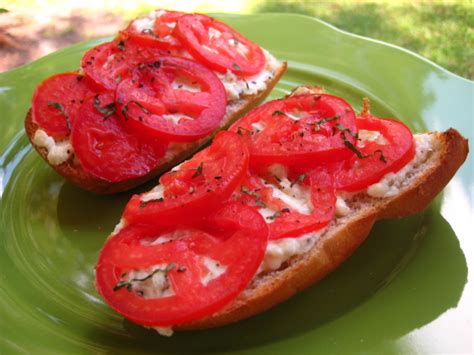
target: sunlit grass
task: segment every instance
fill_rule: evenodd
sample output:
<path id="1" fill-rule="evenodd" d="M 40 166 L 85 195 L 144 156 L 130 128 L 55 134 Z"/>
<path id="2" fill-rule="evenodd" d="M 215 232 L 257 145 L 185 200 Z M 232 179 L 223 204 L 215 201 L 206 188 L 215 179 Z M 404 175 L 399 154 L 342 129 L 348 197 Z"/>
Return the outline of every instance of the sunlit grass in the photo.
<path id="1" fill-rule="evenodd" d="M 158 7 L 183 11 L 240 13 L 275 12 L 300 13 L 317 17 L 347 31 L 393 43 L 414 51 L 450 70 L 467 78 L 474 79 L 474 6 L 472 1 L 428 1 L 412 0 L 392 1 L 388 0 L 362 1 L 338 0 L 334 1 L 292 0 L 279 1 L 275 0 L 157 0 L 130 0 L 118 1 L 106 0 L 102 1 L 94 0 L 3 0 L 0 7 L 13 11 L 28 11 L 32 13 L 53 9 L 57 13 L 62 11 L 69 12 L 73 9 L 80 9 L 81 13 L 106 11 L 121 15 L 126 19 L 130 19 Z"/>

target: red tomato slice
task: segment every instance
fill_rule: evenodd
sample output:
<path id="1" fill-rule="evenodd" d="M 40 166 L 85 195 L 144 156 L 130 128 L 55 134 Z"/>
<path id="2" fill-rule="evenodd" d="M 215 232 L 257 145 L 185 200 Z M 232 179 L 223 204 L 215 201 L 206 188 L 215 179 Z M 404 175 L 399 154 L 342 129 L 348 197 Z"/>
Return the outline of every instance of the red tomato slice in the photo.
<path id="1" fill-rule="evenodd" d="M 354 150 L 358 150 L 362 158 L 360 158 L 355 154 L 349 159 L 337 165 L 335 173 L 335 185 L 338 190 L 351 191 L 357 191 L 379 181 L 386 173 L 398 171 L 412 159 L 415 153 L 415 146 L 413 140 L 413 136 L 409 128 L 401 122 L 396 120 L 378 118 L 369 114 L 357 119 L 356 123 L 359 130 L 364 130 L 380 132 L 385 142 L 380 144 L 376 141 L 367 141 L 361 147 L 361 142 L 358 141 Z"/>
<path id="2" fill-rule="evenodd" d="M 71 141 L 77 158 L 86 172 L 110 182 L 116 182 L 143 176 L 156 167 L 160 159 L 164 155 L 167 144 L 159 141 L 133 135 L 127 132 L 120 121 L 120 117 L 115 112 L 116 108 L 111 93 L 105 93 L 90 99 L 81 106 L 81 114 L 77 116 L 71 135 Z"/>
<path id="3" fill-rule="evenodd" d="M 127 39 L 140 45 L 149 46 L 154 46 L 163 50 L 170 50 L 179 49 L 181 45 L 178 39 L 174 36 L 173 32 L 178 18 L 185 14 L 181 12 L 160 10 L 156 10 L 147 16 L 133 20 L 125 30 L 119 32 L 120 37 L 123 39 Z"/>
<path id="4" fill-rule="evenodd" d="M 208 16 L 197 14 L 189 14 L 179 18 L 177 22 L 175 33 L 180 40 L 184 48 L 188 50 L 191 55 L 199 61 L 211 68 L 224 74 L 228 69 L 238 76 L 248 76 L 256 74 L 262 71 L 265 65 L 265 57 L 261 48 L 256 44 L 252 42 L 227 25 Z"/>
<path id="5" fill-rule="evenodd" d="M 232 198 L 257 209 L 264 215 L 269 228 L 269 239 L 276 239 L 292 237 L 299 237 L 304 234 L 321 229 L 331 221 L 334 215 L 336 198 L 331 175 L 322 171 L 317 174 L 302 174 L 291 179 L 278 179 L 275 184 L 266 183 L 263 179 L 255 175 L 248 175 L 238 190 L 234 192 Z M 297 200 L 303 201 L 298 205 Z"/>
<path id="6" fill-rule="evenodd" d="M 183 219 L 199 218 L 220 206 L 238 186 L 248 168 L 248 151 L 241 138 L 233 132 L 220 132 L 210 146 L 198 153 L 190 160 L 183 163 L 177 171 L 171 171 L 160 177 L 160 185 L 156 189 L 163 191 L 163 194 L 146 203 L 142 201 L 143 195 L 134 195 L 125 208 L 124 217 L 129 223 L 145 223 L 157 225 L 173 225 L 181 223 Z"/>
<path id="7" fill-rule="evenodd" d="M 69 134 L 79 109 L 85 98 L 90 97 L 96 94 L 87 81 L 84 76 L 76 73 L 69 72 L 54 75 L 46 79 L 38 85 L 33 95 L 32 104 L 32 120 L 37 124 L 49 135 L 58 138 L 63 138 Z"/>
<path id="8" fill-rule="evenodd" d="M 263 259 L 267 243 L 268 230 L 261 216 L 251 208 L 233 203 L 225 206 L 213 213 L 206 221 L 208 228 L 198 229 L 178 226 L 171 230 L 157 232 L 154 228 L 141 225 L 132 225 L 124 229 L 117 235 L 108 239 L 100 254 L 96 269 L 96 286 L 99 292 L 113 309 L 132 321 L 145 326 L 172 326 L 202 318 L 217 311 L 235 298 L 251 281 Z M 165 296 L 145 287 L 145 283 L 152 283 L 154 278 L 160 278 L 168 292 Z M 136 277 L 136 270 L 144 270 L 144 276 Z M 218 272 L 212 273 L 211 265 L 218 267 Z"/>
<path id="9" fill-rule="evenodd" d="M 252 167 L 278 163 L 289 166 L 298 165 L 308 166 L 340 160 L 350 157 L 353 153 L 345 146 L 345 141 L 352 143 L 356 140 L 344 130 L 356 132 L 355 115 L 350 105 L 341 98 L 325 94 L 301 95 L 269 102 L 252 111 L 231 126 L 230 130 L 242 134 L 249 146 Z"/>
<path id="10" fill-rule="evenodd" d="M 225 113 L 226 103 L 226 95 L 223 85 L 214 73 L 198 63 L 187 59 L 174 57 L 161 57 L 159 61 L 138 67 L 131 78 L 123 80 L 117 88 L 116 99 L 121 112 L 132 128 L 139 132 L 169 140 L 178 141 L 186 141 L 195 140 L 208 134 L 218 127 Z"/>
<path id="11" fill-rule="evenodd" d="M 114 41 L 103 43 L 91 49 L 85 53 L 81 61 L 81 66 L 86 74 L 98 85 L 102 88 L 113 91 L 122 80 L 129 77 L 133 69 L 141 63 L 148 63 L 153 62 L 165 52 L 155 47 L 136 44 L 132 42 L 124 40 L 114 40 Z"/>

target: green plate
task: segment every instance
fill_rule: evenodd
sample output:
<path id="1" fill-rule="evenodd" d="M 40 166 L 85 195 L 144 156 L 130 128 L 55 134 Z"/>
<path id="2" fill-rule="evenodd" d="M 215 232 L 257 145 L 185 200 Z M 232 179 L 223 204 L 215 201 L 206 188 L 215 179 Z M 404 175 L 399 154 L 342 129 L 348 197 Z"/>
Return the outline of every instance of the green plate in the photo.
<path id="1" fill-rule="evenodd" d="M 77 68 L 82 52 L 101 41 L 89 41 L 62 50 L 23 67 L 0 75 L 0 353 L 141 353 L 150 352 L 173 353 L 194 353 L 217 352 L 302 354 L 362 352 L 366 354 L 448 352 L 471 353 L 472 281 L 468 283 L 468 267 L 472 268 L 472 239 L 468 236 L 472 225 L 473 201 L 472 161 L 468 161 L 439 198 L 424 212 L 408 218 L 378 222 L 364 245 L 337 270 L 326 279 L 283 304 L 263 314 L 237 324 L 213 330 L 177 334 L 171 338 L 165 338 L 128 322 L 107 307 L 94 289 L 94 264 L 105 237 L 110 233 L 131 193 L 100 197 L 85 192 L 64 181 L 32 150 L 23 131 L 23 120 L 35 85 L 50 74 Z M 417 131 L 454 127 L 473 139 L 473 83 L 461 78 L 406 50 L 342 32 L 313 18 L 281 13 L 249 16 L 218 16 L 289 64 L 288 72 L 271 94 L 272 98 L 280 97 L 298 84 L 320 84 L 330 92 L 343 96 L 358 109 L 363 96 L 371 97 L 375 114 L 401 118 Z"/>

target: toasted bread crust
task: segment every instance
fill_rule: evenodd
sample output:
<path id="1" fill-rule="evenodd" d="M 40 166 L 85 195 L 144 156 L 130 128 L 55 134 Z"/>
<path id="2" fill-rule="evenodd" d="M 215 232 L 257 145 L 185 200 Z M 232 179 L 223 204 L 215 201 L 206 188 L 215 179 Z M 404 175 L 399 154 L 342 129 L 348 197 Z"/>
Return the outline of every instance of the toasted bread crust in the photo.
<path id="1" fill-rule="evenodd" d="M 384 218 L 406 216 L 417 212 L 427 207 L 434 197 L 442 190 L 465 160 L 468 153 L 468 142 L 456 129 L 450 129 L 445 132 L 434 133 L 439 144 L 436 154 L 435 163 L 431 165 L 411 184 L 401 189 L 399 194 L 390 198 L 374 199 L 370 207 L 357 211 L 349 218 L 336 218 L 329 227 L 328 230 L 310 251 L 291 260 L 285 269 L 275 271 L 254 280 L 242 294 L 218 313 L 196 321 L 174 327 L 177 330 L 203 329 L 229 324 L 262 312 L 285 300 L 321 279 L 348 258 L 367 237 L 375 221 Z"/>
<path id="2" fill-rule="evenodd" d="M 86 190 L 100 194 L 110 194 L 128 190 L 156 177 L 167 171 L 187 158 L 210 142 L 217 132 L 228 127 L 235 121 L 249 111 L 260 104 L 268 95 L 284 73 L 287 67 L 287 63 L 283 62 L 276 72 L 274 77 L 268 82 L 265 90 L 253 95 L 244 96 L 235 103 L 232 103 L 232 110 L 227 113 L 219 128 L 207 136 L 196 142 L 188 143 L 175 144 L 173 153 L 165 155 L 163 161 L 152 171 L 144 176 L 119 182 L 109 182 L 94 176 L 84 170 L 78 161 L 72 157 L 64 163 L 57 165 L 50 164 L 47 158 L 48 151 L 44 148 L 36 146 L 33 142 L 33 138 L 37 129 L 41 128 L 32 120 L 31 109 L 27 112 L 25 119 L 25 130 L 31 143 L 40 155 L 49 165 L 66 179 Z"/>

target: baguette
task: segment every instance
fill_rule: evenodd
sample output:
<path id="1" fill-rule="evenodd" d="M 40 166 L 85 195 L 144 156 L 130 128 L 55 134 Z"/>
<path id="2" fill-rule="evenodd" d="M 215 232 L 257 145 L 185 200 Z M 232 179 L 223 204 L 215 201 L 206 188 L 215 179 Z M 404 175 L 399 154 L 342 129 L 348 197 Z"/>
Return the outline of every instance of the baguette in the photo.
<path id="1" fill-rule="evenodd" d="M 402 217 L 416 213 L 426 208 L 435 196 L 442 190 L 465 160 L 468 153 L 468 142 L 459 132 L 451 128 L 444 132 L 434 132 L 414 135 L 417 141 L 427 141 L 431 144 L 423 151 L 420 159 L 415 159 L 396 174 L 388 174 L 379 184 L 389 183 L 393 190 L 387 197 L 381 197 L 380 185 L 376 184 L 360 192 L 342 195 L 350 212 L 344 215 L 338 214 L 322 232 L 319 238 L 309 251 L 292 257 L 282 264 L 279 269 L 266 272 L 259 272 L 243 292 L 232 302 L 216 313 L 195 321 L 174 326 L 172 330 L 192 330 L 209 328 L 226 325 L 258 314 L 282 302 L 320 280 L 347 259 L 368 236 L 375 222 L 380 219 Z M 305 87 L 292 94 L 297 94 L 320 90 Z"/>
<path id="2" fill-rule="evenodd" d="M 66 179 L 86 190 L 100 194 L 110 194 L 127 190 L 140 185 L 147 181 L 160 175 L 186 159 L 209 143 L 217 132 L 228 127 L 235 121 L 249 111 L 260 104 L 268 95 L 279 80 L 286 70 L 287 63 L 283 61 L 275 71 L 275 75 L 266 81 L 266 89 L 255 94 L 243 96 L 237 100 L 232 101 L 227 104 L 226 113 L 219 127 L 210 134 L 194 142 L 184 143 L 171 143 L 168 149 L 160 164 L 153 170 L 144 176 L 118 182 L 110 182 L 99 178 L 85 171 L 78 160 L 73 155 L 66 161 L 57 165 L 52 164 L 48 159 L 48 149 L 35 143 L 34 139 L 36 131 L 40 128 L 32 119 L 31 108 L 27 113 L 25 119 L 25 130 L 29 140 L 33 146 L 40 155 L 52 168 Z"/>

